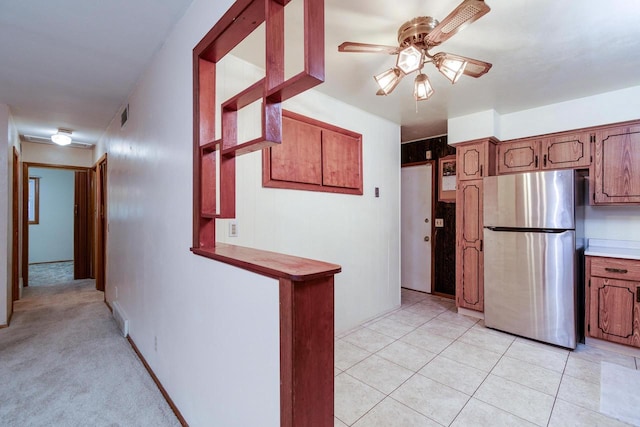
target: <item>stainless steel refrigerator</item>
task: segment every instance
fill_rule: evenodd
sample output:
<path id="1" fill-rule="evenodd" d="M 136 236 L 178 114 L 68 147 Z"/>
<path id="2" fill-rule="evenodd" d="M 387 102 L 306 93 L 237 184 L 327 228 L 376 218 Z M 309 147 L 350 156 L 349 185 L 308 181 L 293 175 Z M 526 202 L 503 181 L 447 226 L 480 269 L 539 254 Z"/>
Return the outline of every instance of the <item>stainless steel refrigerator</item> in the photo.
<path id="1" fill-rule="evenodd" d="M 584 206 L 582 192 L 585 178 L 573 170 L 559 170 L 496 176 L 484 178 L 484 276 L 485 326 L 536 340 L 572 349 L 576 347 L 579 336 L 578 315 L 582 306 L 578 304 L 583 244 L 583 226 Z"/>

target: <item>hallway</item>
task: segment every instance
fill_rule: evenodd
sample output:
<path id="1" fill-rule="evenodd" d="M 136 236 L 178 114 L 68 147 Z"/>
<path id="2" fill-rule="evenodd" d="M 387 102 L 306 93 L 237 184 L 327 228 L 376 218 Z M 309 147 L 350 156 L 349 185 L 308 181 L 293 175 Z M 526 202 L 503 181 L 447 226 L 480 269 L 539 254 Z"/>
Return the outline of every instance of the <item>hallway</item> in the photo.
<path id="1" fill-rule="evenodd" d="M 179 422 L 125 338 L 119 332 L 108 308 L 103 301 L 103 293 L 95 290 L 94 279 L 72 281 L 54 286 L 25 287 L 22 299 L 15 303 L 15 310 L 10 327 L 0 331 L 0 425 L 13 426 L 71 426 L 82 425 L 105 426 L 180 426 Z"/>

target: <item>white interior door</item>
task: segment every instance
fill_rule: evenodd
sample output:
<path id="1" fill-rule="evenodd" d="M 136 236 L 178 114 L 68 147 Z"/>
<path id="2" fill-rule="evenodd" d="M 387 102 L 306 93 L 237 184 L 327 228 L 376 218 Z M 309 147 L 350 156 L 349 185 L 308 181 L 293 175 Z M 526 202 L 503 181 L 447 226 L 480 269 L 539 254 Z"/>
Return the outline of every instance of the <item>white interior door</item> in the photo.
<path id="1" fill-rule="evenodd" d="M 431 293 L 431 264 L 432 256 L 431 252 L 432 222 L 432 164 L 401 167 L 401 286 L 407 288 Z"/>

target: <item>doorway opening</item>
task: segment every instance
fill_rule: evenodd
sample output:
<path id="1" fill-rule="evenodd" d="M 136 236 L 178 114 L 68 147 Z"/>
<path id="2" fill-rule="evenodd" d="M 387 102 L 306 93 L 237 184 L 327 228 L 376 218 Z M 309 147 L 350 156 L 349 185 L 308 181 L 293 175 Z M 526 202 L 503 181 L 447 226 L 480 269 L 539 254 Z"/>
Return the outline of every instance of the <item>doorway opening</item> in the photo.
<path id="1" fill-rule="evenodd" d="M 22 241 L 22 274 L 24 287 L 33 286 L 53 285 L 81 279 L 96 279 L 96 289 L 104 291 L 105 238 L 106 182 L 106 155 L 93 168 L 89 168 L 30 163 L 23 163 L 23 218 Z"/>
<path id="2" fill-rule="evenodd" d="M 433 160 L 419 163 L 403 165 L 401 169 L 401 287 L 428 293 L 432 292 L 433 273 L 432 226 L 434 194 L 433 189 L 434 167 Z"/>

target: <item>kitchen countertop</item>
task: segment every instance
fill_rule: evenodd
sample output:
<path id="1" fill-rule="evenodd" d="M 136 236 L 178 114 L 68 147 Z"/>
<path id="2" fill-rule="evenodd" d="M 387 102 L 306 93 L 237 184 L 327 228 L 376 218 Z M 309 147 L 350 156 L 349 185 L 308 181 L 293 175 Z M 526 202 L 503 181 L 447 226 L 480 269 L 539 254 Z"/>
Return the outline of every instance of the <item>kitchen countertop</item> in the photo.
<path id="1" fill-rule="evenodd" d="M 636 241 L 613 240 L 597 239 L 588 239 L 588 243 L 585 251 L 585 255 L 592 256 L 598 256 L 615 258 L 619 258 L 640 260 L 640 242 Z"/>

